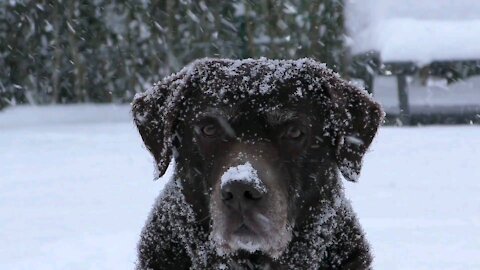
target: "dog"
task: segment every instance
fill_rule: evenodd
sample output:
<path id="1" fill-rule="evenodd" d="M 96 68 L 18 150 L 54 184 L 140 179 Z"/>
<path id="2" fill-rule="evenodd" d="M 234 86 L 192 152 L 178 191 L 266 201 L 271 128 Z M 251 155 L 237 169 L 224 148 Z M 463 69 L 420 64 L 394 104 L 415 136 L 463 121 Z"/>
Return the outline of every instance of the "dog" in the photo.
<path id="1" fill-rule="evenodd" d="M 368 243 L 349 202 L 344 195 L 340 174 L 349 181 L 357 181 L 362 165 L 362 159 L 372 141 L 383 118 L 383 110 L 366 92 L 344 80 L 324 65 L 311 59 L 287 60 L 253 59 L 237 60 L 204 58 L 193 62 L 180 71 L 165 78 L 149 90 L 136 96 L 132 104 L 132 112 L 135 123 L 146 147 L 154 157 L 158 178 L 164 174 L 169 164 L 175 168 L 173 175 L 154 205 L 139 240 L 137 269 L 371 269 L 372 257 Z"/>

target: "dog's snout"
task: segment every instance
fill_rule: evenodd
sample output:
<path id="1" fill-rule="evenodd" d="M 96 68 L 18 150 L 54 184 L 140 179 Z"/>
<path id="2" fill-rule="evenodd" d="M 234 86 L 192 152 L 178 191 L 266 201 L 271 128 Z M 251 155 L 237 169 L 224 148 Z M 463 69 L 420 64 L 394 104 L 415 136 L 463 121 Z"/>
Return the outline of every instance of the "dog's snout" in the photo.
<path id="1" fill-rule="evenodd" d="M 224 203 L 235 208 L 236 207 L 241 207 L 245 205 L 249 205 L 257 201 L 261 200 L 263 196 L 263 192 L 250 183 L 241 181 L 233 181 L 227 184 L 222 187 L 221 192 L 221 196 Z"/>

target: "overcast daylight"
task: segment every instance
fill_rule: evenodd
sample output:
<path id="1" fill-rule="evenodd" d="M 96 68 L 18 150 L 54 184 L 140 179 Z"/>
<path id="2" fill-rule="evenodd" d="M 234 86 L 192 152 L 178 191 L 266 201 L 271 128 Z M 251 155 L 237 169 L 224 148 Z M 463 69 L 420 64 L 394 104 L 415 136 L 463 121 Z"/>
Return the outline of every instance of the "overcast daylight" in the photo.
<path id="1" fill-rule="evenodd" d="M 8 0 L 0 1 L 0 220 L 0 270 L 69 270 L 250 269 L 449 269 L 480 269 L 480 1 L 466 0 L 289 0 L 233 1 L 194 0 Z"/>

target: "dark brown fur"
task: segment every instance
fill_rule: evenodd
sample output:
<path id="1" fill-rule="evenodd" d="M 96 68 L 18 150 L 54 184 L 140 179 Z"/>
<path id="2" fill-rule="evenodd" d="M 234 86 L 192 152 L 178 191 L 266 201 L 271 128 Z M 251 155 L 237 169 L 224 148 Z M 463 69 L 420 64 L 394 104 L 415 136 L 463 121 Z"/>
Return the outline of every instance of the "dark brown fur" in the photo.
<path id="1" fill-rule="evenodd" d="M 362 158 L 371 142 L 382 119 L 382 109 L 364 93 L 315 61 L 307 59 L 297 61 L 247 60 L 242 61 L 203 59 L 194 63 L 180 72 L 165 79 L 148 92 L 137 97 L 133 104 L 133 115 L 143 140 L 155 159 L 160 175 L 164 174 L 173 153 L 176 165 L 173 178 L 157 201 L 144 229 L 139 245 L 138 269 L 214 269 L 224 267 L 228 269 L 369 269 L 372 259 L 367 242 L 348 201 L 344 197 L 338 170 L 349 180 L 356 181 L 361 169 Z M 227 169 L 246 162 L 250 162 L 268 191 L 258 200 L 242 201 L 243 208 L 229 205 L 226 201 L 219 179 Z M 227 242 L 240 224 L 246 224 L 260 240 L 264 236 L 263 249 L 255 251 L 237 250 L 222 246 L 214 238 L 219 235 Z M 246 188 L 251 188 L 237 185 L 229 188 Z M 262 226 L 261 218 L 267 220 Z"/>

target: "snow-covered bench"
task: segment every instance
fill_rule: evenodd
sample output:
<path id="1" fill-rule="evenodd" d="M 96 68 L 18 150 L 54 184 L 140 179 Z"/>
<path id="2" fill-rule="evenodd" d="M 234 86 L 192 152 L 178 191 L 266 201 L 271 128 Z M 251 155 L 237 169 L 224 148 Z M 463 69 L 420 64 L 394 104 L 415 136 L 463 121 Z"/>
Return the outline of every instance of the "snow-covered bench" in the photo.
<path id="1" fill-rule="evenodd" d="M 480 75 L 480 19 L 457 20 L 398 18 L 394 17 L 363 25 L 354 25 L 355 33 L 351 34 L 351 42 L 350 47 L 353 57 L 352 76 L 364 80 L 367 90 L 373 92 L 374 79 L 376 75 L 391 76 L 397 76 L 398 97 L 400 110 L 399 118 L 403 123 L 409 124 L 410 112 L 407 76 L 418 76 L 426 80 L 429 76 L 444 77 L 449 83 L 475 75 Z"/>

